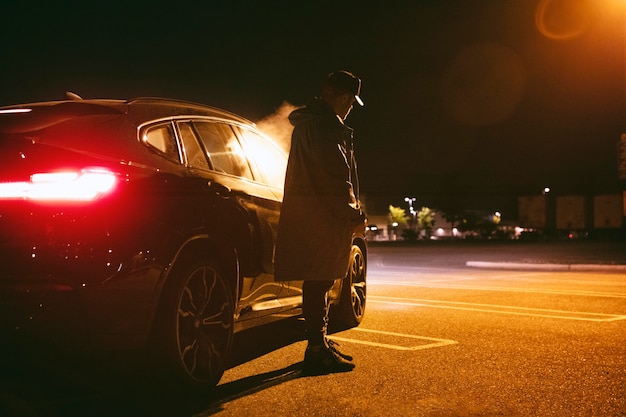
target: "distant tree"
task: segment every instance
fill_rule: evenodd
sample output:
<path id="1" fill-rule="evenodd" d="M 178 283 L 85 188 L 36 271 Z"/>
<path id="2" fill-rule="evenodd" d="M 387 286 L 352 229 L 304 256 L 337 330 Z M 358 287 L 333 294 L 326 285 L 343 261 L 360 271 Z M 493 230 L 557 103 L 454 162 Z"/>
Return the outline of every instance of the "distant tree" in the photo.
<path id="1" fill-rule="evenodd" d="M 407 228 L 402 231 L 402 235 L 403 239 L 413 241 L 417 240 L 419 236 L 418 231 L 415 231 L 417 230 L 411 228 Z"/>
<path id="2" fill-rule="evenodd" d="M 463 232 L 482 239 L 492 238 L 496 231 L 498 222 L 494 221 L 494 218 L 490 217 L 482 217 L 473 212 L 467 212 L 459 225 L 458 229 Z"/>
<path id="3" fill-rule="evenodd" d="M 457 230 L 460 230 L 460 225 L 463 221 L 466 216 L 465 210 L 450 208 L 445 210 L 441 213 L 443 218 L 451 225 L 451 229 L 457 228 Z"/>
<path id="4" fill-rule="evenodd" d="M 493 238 L 496 233 L 497 229 L 497 224 L 490 218 L 482 218 L 480 223 L 480 227 L 479 231 L 480 235 L 483 239 Z"/>
<path id="5" fill-rule="evenodd" d="M 394 205 L 389 205 L 389 211 L 388 216 L 389 224 L 396 224 L 399 226 L 406 226 L 411 217 L 406 214 L 406 210 L 402 208 L 393 206 Z"/>
<path id="6" fill-rule="evenodd" d="M 433 229 L 435 223 L 434 218 L 434 212 L 430 208 L 426 207 L 422 207 L 418 213 L 417 211 L 417 221 L 418 229 L 424 231 L 426 239 L 430 239 L 432 235 Z"/>
<path id="7" fill-rule="evenodd" d="M 400 226 L 406 226 L 411 218 L 406 214 L 406 210 L 400 207 L 395 207 L 391 205 L 389 207 L 389 213 L 387 216 L 390 225 L 396 223 Z"/>
<path id="8" fill-rule="evenodd" d="M 388 228 L 390 237 L 393 236 L 394 241 L 397 236 L 398 228 L 402 226 L 406 227 L 410 218 L 406 213 L 405 209 L 391 205 L 389 205 L 388 222 Z M 406 239 L 405 233 L 407 229 L 403 230 L 403 235 Z"/>
<path id="9" fill-rule="evenodd" d="M 458 230 L 463 233 L 468 234 L 471 236 L 478 236 L 480 228 L 479 223 L 480 225 L 480 220 L 479 216 L 472 212 L 467 212 L 463 214 L 463 215 L 458 225 Z"/>

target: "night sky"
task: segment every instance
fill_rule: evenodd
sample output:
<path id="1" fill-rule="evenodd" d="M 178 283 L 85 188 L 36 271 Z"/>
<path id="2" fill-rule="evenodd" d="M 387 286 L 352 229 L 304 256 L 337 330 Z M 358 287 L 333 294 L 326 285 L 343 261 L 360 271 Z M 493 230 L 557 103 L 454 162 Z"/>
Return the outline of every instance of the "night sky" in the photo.
<path id="1" fill-rule="evenodd" d="M 319 81 L 330 71 L 348 69 L 363 78 L 362 98 L 367 105 L 353 110 L 346 123 L 354 128 L 362 191 L 370 212 L 385 213 L 389 204 L 404 205 L 404 196 L 417 197 L 416 206 L 443 207 L 453 205 L 515 213 L 517 195 L 538 194 L 547 185 L 557 194 L 620 193 L 625 183 L 618 180 L 616 143 L 626 129 L 625 42 L 626 28 L 624 0 L 426 0 L 371 2 L 282 1 L 122 2 L 75 2 L 71 7 L 53 1 L 2 1 L 0 33 L 1 68 L 0 105 L 60 99 L 68 89 L 86 98 L 126 98 L 153 96 L 182 99 L 225 108 L 257 122 L 275 113 L 283 104 L 301 106 L 318 93 Z"/>

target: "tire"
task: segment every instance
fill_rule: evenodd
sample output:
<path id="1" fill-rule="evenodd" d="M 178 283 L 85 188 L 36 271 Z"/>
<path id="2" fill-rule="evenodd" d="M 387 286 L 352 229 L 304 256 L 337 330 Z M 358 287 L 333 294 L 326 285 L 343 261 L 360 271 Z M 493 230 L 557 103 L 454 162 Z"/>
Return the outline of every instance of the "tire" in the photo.
<path id="1" fill-rule="evenodd" d="M 220 380 L 225 370 L 233 339 L 233 304 L 230 290 L 216 262 L 201 261 L 178 271 L 165 289 L 163 301 L 157 319 L 155 337 L 153 344 L 157 351 L 157 357 L 167 376 L 174 376 L 176 380 L 190 386 L 201 387 L 214 387 Z"/>
<path id="2" fill-rule="evenodd" d="M 359 246 L 353 245 L 351 249 L 348 272 L 342 284 L 341 294 L 338 303 L 331 306 L 329 324 L 331 333 L 344 330 L 358 326 L 361 322 L 365 313 L 366 297 L 366 262 L 363 252 Z"/>

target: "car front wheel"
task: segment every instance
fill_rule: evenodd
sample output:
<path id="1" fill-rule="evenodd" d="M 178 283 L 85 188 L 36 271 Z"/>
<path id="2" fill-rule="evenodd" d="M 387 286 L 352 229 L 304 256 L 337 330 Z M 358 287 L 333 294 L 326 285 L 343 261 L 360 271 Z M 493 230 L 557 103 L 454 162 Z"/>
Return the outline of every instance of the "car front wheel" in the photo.
<path id="1" fill-rule="evenodd" d="M 329 326 L 331 326 L 331 331 L 340 331 L 358 326 L 361 322 L 365 313 L 366 295 L 366 263 L 364 254 L 361 248 L 357 245 L 353 245 L 351 249 L 348 272 L 343 282 L 339 303 L 331 307 Z"/>

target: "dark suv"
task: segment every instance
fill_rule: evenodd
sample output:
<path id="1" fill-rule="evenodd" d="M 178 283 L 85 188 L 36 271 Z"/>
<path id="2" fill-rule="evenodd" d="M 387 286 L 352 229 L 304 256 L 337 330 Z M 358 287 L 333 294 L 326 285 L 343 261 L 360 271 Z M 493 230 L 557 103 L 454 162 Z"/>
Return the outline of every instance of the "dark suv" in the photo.
<path id="1" fill-rule="evenodd" d="M 150 349 L 160 365 L 190 383 L 216 385 L 223 373 L 235 332 L 301 313 L 301 282 L 274 282 L 273 275 L 274 240 L 280 211 L 286 154 L 249 121 L 225 111 L 201 105 L 171 100 L 146 98 L 130 100 L 73 100 L 0 107 L 0 263 L 0 339 L 17 343 L 34 340 L 89 349 Z M 331 322 L 340 329 L 359 325 L 365 308 L 366 245 L 362 232 L 354 235 L 348 278 L 337 281 L 332 293 Z"/>

